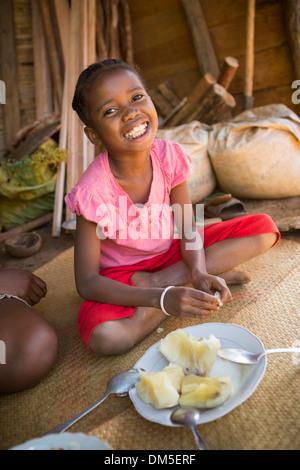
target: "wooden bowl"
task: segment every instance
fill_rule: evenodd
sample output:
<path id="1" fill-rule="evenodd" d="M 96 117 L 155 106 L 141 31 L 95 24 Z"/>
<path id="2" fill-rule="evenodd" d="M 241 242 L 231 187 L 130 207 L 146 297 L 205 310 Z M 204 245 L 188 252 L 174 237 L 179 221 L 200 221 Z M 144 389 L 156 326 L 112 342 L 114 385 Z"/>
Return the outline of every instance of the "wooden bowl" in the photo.
<path id="1" fill-rule="evenodd" d="M 9 238 L 5 241 L 5 247 L 7 252 L 11 255 L 15 257 L 27 257 L 32 255 L 36 253 L 40 250 L 42 242 L 41 236 L 35 232 L 26 232 L 28 233 L 23 233 L 13 236 Z"/>

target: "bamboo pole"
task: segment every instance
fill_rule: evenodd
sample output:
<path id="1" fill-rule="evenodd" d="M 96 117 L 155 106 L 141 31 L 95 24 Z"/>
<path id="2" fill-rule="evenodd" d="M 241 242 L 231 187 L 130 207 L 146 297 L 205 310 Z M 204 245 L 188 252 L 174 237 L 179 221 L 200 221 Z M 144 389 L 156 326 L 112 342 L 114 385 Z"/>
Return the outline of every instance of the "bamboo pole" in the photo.
<path id="1" fill-rule="evenodd" d="M 61 126 L 59 140 L 59 149 L 67 149 L 68 110 L 69 104 L 69 62 L 68 58 L 69 54 L 70 17 L 70 11 L 68 3 L 68 0 L 55 0 L 54 4 L 63 54 L 65 68 L 61 116 Z M 64 201 L 63 202 L 65 185 L 66 165 L 65 161 L 61 161 L 58 166 L 55 193 L 55 197 L 52 227 L 52 236 L 56 237 L 60 236 L 61 232 L 62 217 Z"/>
<path id="2" fill-rule="evenodd" d="M 254 65 L 254 44 L 255 22 L 255 0 L 248 0 L 247 7 L 247 14 L 246 37 L 246 44 L 245 67 L 245 72 L 244 93 L 243 110 L 250 109 L 253 107 L 253 87 Z"/>
<path id="3" fill-rule="evenodd" d="M 52 89 L 51 84 L 50 71 L 48 59 L 44 32 L 39 11 L 38 0 L 31 0 L 32 14 L 33 47 L 34 59 L 35 92 L 36 110 L 36 118 L 38 119 L 51 113 L 53 109 Z"/>

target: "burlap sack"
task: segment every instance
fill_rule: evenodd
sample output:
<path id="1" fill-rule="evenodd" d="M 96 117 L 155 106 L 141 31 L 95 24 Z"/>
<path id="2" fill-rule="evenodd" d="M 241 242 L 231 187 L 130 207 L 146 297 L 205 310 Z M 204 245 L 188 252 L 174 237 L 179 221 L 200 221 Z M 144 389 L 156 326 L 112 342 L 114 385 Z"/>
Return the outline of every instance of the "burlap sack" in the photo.
<path id="1" fill-rule="evenodd" d="M 157 135 L 158 139 L 172 140 L 181 144 L 189 153 L 191 157 L 193 171 L 192 175 L 187 182 L 190 195 L 193 204 L 200 202 L 204 197 L 210 195 L 213 191 L 216 185 L 216 179 L 207 150 L 209 126 L 193 120 L 191 123 L 185 124 L 169 129 L 159 129 Z"/>
<path id="2" fill-rule="evenodd" d="M 283 104 L 275 104 L 249 110 L 242 113 L 229 122 L 215 124 L 211 128 L 208 140 L 208 151 L 220 188 L 225 192 L 230 192 L 235 196 L 243 198 L 266 199 L 300 196 L 300 118 Z"/>

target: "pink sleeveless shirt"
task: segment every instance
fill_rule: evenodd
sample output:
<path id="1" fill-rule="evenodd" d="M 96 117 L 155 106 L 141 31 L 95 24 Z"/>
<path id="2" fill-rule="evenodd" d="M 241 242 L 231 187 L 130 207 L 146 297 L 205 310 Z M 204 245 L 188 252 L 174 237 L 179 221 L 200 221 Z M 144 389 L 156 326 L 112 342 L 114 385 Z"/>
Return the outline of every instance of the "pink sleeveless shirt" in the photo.
<path id="1" fill-rule="evenodd" d="M 169 248 L 174 235 L 173 213 L 170 207 L 170 193 L 172 188 L 186 180 L 192 173 L 191 158 L 185 149 L 178 143 L 158 139 L 153 142 L 150 150 L 153 172 L 152 182 L 148 200 L 143 206 L 135 205 L 118 183 L 110 170 L 107 152 L 101 153 L 90 165 L 74 188 L 65 196 L 65 201 L 71 212 L 81 215 L 86 219 L 97 224 L 95 229 L 101 242 L 100 269 L 124 265 L 131 265 L 166 252 Z"/>

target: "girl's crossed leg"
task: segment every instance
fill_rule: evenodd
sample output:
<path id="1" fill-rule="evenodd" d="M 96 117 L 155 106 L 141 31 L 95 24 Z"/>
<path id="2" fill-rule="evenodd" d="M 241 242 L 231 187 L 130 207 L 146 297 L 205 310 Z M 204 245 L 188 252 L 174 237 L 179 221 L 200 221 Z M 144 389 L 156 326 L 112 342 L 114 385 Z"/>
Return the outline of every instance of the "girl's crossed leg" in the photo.
<path id="1" fill-rule="evenodd" d="M 240 238 L 230 238 L 213 243 L 205 249 L 207 272 L 223 278 L 228 285 L 249 282 L 251 277 L 249 273 L 238 271 L 233 271 L 234 268 L 267 251 L 275 244 L 279 236 L 278 232 L 274 231 Z M 120 354 L 128 350 L 154 330 L 167 317 L 160 309 L 137 307 L 132 318 L 116 319 L 99 324 L 92 332 L 89 343 L 89 347 L 94 353 L 103 355 Z M 136 272 L 132 277 L 132 281 L 136 286 L 145 287 L 164 287 L 169 285 L 180 286 L 189 284 L 190 280 L 188 270 L 183 260 L 178 262 L 160 271 L 154 273 Z"/>

